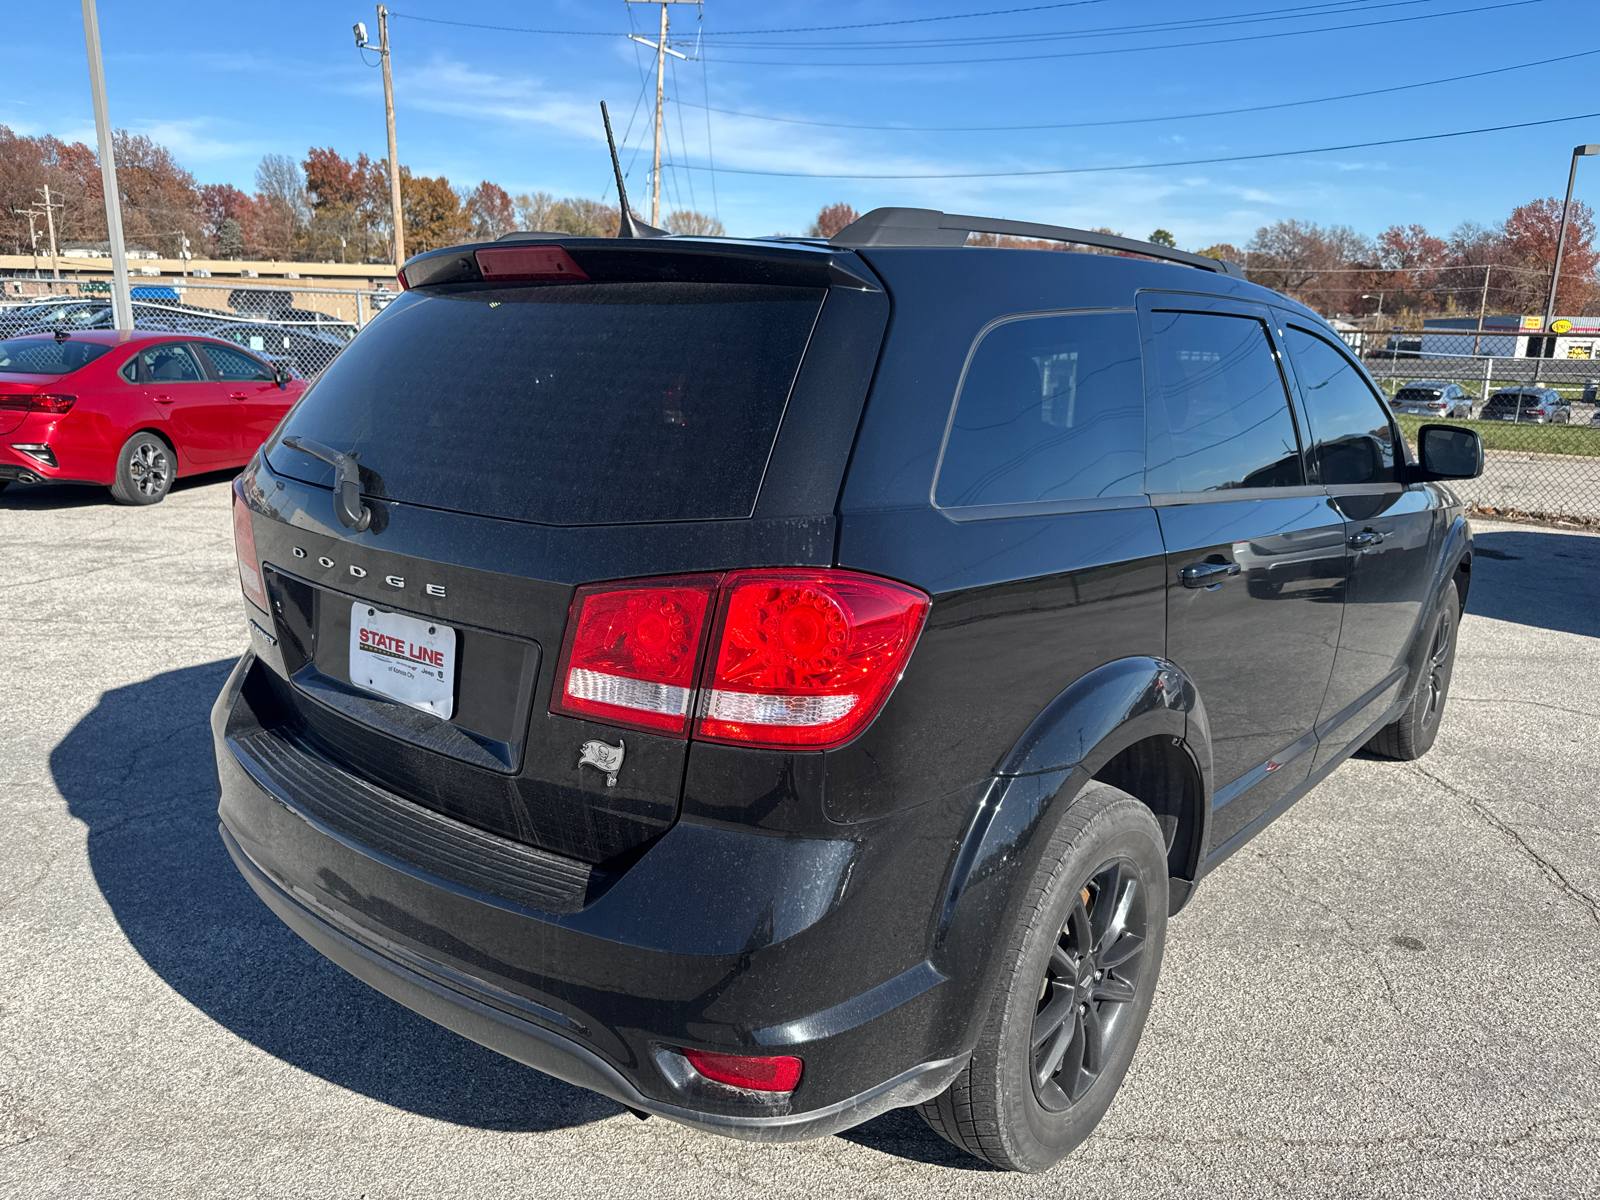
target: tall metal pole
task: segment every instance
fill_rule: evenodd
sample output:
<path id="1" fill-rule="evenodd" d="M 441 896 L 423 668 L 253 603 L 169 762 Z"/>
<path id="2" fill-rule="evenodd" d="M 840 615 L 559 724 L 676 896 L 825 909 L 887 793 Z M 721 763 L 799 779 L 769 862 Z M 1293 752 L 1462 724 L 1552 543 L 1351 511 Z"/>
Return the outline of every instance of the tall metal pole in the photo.
<path id="1" fill-rule="evenodd" d="M 405 252 L 401 185 L 396 138 L 390 52 L 387 25 L 388 12 L 385 6 L 380 4 L 377 8 L 380 40 L 379 48 L 381 59 L 385 101 L 392 208 L 394 262 L 397 269 L 405 262 Z"/>
<path id="2" fill-rule="evenodd" d="M 1480 299 L 1480 309 L 1473 350 L 1474 355 L 1479 354 L 1481 349 L 1481 340 L 1486 312 L 1487 294 L 1492 265 L 1485 265 L 1485 276 Z"/>
<path id="3" fill-rule="evenodd" d="M 1569 179 L 1559 227 L 1557 245 L 1541 330 L 1545 335 L 1542 344 L 1548 358 L 1554 356 L 1554 345 L 1550 328 L 1554 318 L 1554 310 L 1560 267 L 1564 249 L 1564 243 L 1574 188 L 1577 159 L 1584 156 L 1593 156 L 1600 153 L 1600 145 L 1583 145 L 1574 148 L 1569 171 Z"/>
<path id="4" fill-rule="evenodd" d="M 655 114 L 652 209 L 651 224 L 660 228 L 661 166 L 662 125 L 664 96 L 664 66 L 668 28 L 668 8 L 666 3 L 661 3 L 660 28 L 657 46 L 657 88 Z"/>
<path id="5" fill-rule="evenodd" d="M 120 198 L 116 180 L 112 135 L 107 104 L 95 0 L 81 0 L 97 132 L 97 138 L 113 267 L 112 308 L 115 329 L 129 331 L 134 328 L 120 206 Z"/>

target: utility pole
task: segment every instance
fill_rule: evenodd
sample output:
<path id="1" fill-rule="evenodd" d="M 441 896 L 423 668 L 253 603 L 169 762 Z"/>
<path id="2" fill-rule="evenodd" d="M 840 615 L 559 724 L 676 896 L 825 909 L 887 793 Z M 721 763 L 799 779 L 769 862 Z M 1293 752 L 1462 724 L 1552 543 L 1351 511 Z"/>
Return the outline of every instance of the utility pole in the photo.
<path id="1" fill-rule="evenodd" d="M 49 241 L 53 267 L 53 275 L 56 280 L 60 279 L 57 245 L 53 213 L 55 209 L 64 208 L 60 202 L 52 202 L 49 185 L 47 184 L 37 190 L 42 194 L 43 200 L 41 206 L 47 219 Z"/>
<path id="2" fill-rule="evenodd" d="M 387 7 L 381 4 L 377 6 L 379 44 L 375 48 L 380 55 L 384 90 L 393 232 L 393 257 L 397 272 L 405 260 L 404 231 L 400 175 L 396 138 L 390 49 L 387 24 L 388 16 Z M 371 49 L 365 25 L 357 22 L 353 27 L 357 47 L 362 50 Z"/>
<path id="3" fill-rule="evenodd" d="M 667 46 L 668 26 L 668 5 L 674 3 L 693 3 L 698 7 L 702 0 L 627 0 L 628 3 L 657 3 L 660 7 L 659 41 L 653 43 L 640 36 L 631 34 L 630 38 L 657 51 L 657 86 L 655 112 L 651 224 L 660 228 L 661 172 L 661 156 L 664 96 L 664 73 L 665 55 L 670 54 L 686 61 L 690 57 Z"/>
<path id="4" fill-rule="evenodd" d="M 1541 330 L 1545 336 L 1541 342 L 1545 357 L 1554 357 L 1555 341 L 1550 328 L 1553 322 L 1557 287 L 1565 237 L 1575 181 L 1577 158 L 1600 154 L 1600 145 L 1589 144 L 1575 147 L 1572 154 L 1568 185 L 1562 211 L 1554 261 Z"/>
<path id="5" fill-rule="evenodd" d="M 1486 313 L 1487 295 L 1492 265 L 1486 265 L 1480 301 L 1480 310 L 1478 318 L 1477 334 L 1474 342 L 1473 355 L 1479 354 L 1481 347 L 1481 339 Z"/>
<path id="6" fill-rule="evenodd" d="M 129 331 L 134 328 L 121 217 L 120 200 L 116 179 L 112 135 L 107 104 L 95 0 L 81 0 L 97 130 L 97 138 L 113 267 L 112 305 L 115 329 Z"/>

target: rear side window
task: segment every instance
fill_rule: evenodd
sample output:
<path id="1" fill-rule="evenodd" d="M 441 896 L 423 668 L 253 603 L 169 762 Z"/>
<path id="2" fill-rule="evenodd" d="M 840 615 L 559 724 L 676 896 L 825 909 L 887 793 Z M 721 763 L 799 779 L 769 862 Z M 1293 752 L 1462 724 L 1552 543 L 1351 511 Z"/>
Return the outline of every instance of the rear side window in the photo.
<path id="1" fill-rule="evenodd" d="M 204 344 L 203 348 L 222 381 L 246 381 L 267 380 L 271 379 L 271 372 L 263 363 L 240 350 L 216 344 Z"/>
<path id="2" fill-rule="evenodd" d="M 1136 314 L 1129 312 L 1044 315 L 1005 322 L 988 331 L 972 357 L 959 395 L 934 490 L 935 503 L 941 507 L 1031 503 L 1139 494 L 1143 491 L 1145 423 L 1142 376 Z"/>
<path id="3" fill-rule="evenodd" d="M 205 377 L 196 359 L 185 344 L 173 342 L 159 344 L 140 352 L 145 378 L 154 383 L 197 382 L 203 381 Z"/>
<path id="4" fill-rule="evenodd" d="M 1325 339 L 1293 326 L 1287 330 L 1286 341 L 1307 410 L 1311 448 L 1309 455 L 1313 483 L 1348 486 L 1360 484 L 1393 482 L 1396 478 L 1395 446 L 1387 409 L 1356 368 Z M 1435 399 L 1439 392 L 1430 390 L 1428 399 Z"/>
<path id="5" fill-rule="evenodd" d="M 1244 316 L 1156 311 L 1151 314 L 1153 368 L 1162 424 L 1153 417 L 1147 491 L 1169 493 L 1300 485 L 1305 482 L 1288 396 L 1263 321 Z"/>
<path id="6" fill-rule="evenodd" d="M 13 373 L 63 375 L 77 370 L 107 353 L 111 347 L 92 343 L 72 340 L 58 341 L 52 338 L 19 338 L 0 342 L 0 373 Z"/>
<path id="7" fill-rule="evenodd" d="M 467 289 L 408 293 L 390 304 L 332 363 L 284 430 L 358 455 L 373 493 L 422 505 L 550 524 L 593 524 L 739 518 L 751 513 L 790 389 L 826 290 L 753 284 L 652 282 Z M 269 457 L 274 470 L 312 482 L 328 483 L 332 470 L 303 455 L 276 446 Z"/>

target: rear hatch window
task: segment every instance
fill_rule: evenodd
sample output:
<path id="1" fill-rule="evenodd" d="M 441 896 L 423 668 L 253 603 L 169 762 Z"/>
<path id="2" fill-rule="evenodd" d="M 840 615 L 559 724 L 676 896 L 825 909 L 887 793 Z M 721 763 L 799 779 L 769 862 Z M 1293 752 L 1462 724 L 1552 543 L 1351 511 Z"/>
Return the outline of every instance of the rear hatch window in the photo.
<path id="1" fill-rule="evenodd" d="M 58 376 L 77 371 L 110 351 L 109 346 L 89 342 L 30 337 L 0 341 L 0 374 L 19 374 Z"/>
<path id="2" fill-rule="evenodd" d="M 750 516 L 790 389 L 827 289 L 741 283 L 609 282 L 534 287 L 465 285 L 409 293 L 390 304 L 326 371 L 282 429 L 358 456 L 365 492 L 397 501 L 555 526 L 738 518 Z M 332 468 L 275 443 L 268 456 L 274 471 L 331 487 Z"/>
<path id="3" fill-rule="evenodd" d="M 1413 403 L 1431 403 L 1439 401 L 1442 396 L 1442 392 L 1434 389 L 1407 388 L 1401 390 L 1396 396 L 1396 403 L 1400 404 Z"/>

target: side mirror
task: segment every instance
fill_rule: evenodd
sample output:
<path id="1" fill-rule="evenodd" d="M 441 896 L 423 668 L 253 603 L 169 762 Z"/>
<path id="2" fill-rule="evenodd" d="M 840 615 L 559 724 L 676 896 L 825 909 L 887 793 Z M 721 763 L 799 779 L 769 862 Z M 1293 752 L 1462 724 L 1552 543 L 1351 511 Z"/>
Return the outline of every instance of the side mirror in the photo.
<path id="1" fill-rule="evenodd" d="M 286 388 L 291 376 L 288 370 L 282 363 L 274 364 L 272 379 L 276 386 L 281 390 L 287 389 Z"/>
<path id="2" fill-rule="evenodd" d="M 1448 425 L 1423 425 L 1418 432 L 1418 444 L 1421 479 L 1428 480 L 1470 479 L 1480 477 L 1484 469 L 1484 453 L 1481 438 L 1475 431 Z"/>

